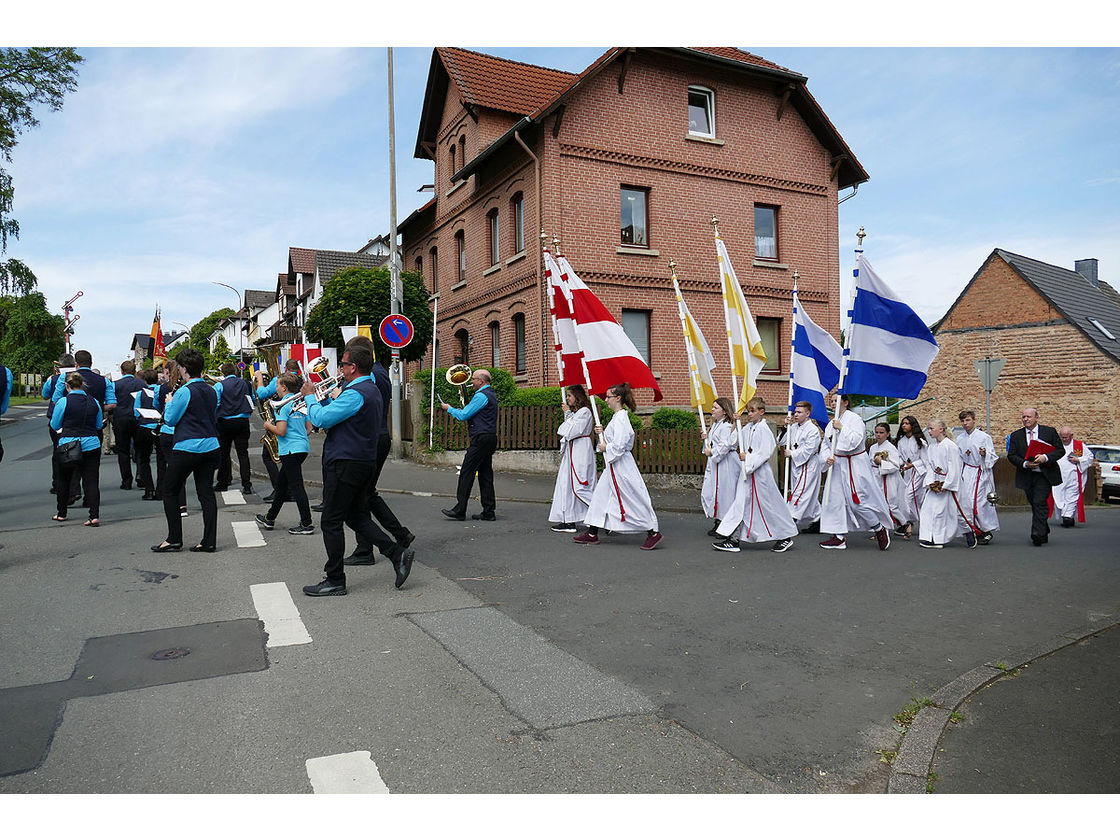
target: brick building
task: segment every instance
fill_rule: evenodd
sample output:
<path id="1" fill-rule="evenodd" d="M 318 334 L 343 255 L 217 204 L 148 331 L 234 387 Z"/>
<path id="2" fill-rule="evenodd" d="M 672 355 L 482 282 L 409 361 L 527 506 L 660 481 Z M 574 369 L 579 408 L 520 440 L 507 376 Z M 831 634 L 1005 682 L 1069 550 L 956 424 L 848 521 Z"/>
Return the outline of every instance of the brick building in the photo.
<path id="1" fill-rule="evenodd" d="M 1007 359 L 992 394 L 992 436 L 1003 453 L 1007 434 L 1021 426 L 1021 408 L 1037 407 L 1044 425 L 1071 425 L 1080 439 L 1109 445 L 1120 442 L 1120 296 L 1099 277 L 1096 259 L 1077 261 L 1074 271 L 995 248 L 933 330 L 941 348 L 919 399 L 932 397 L 934 401 L 921 406 L 922 418 L 940 416 L 953 424 L 961 408 L 972 408 L 983 419 L 986 396 L 972 362 L 987 357 Z"/>
<path id="2" fill-rule="evenodd" d="M 399 224 L 404 268 L 419 270 L 439 296 L 438 363 L 506 368 L 524 385 L 552 385 L 557 378 L 539 248 L 539 232 L 560 238 L 562 251 L 647 357 L 669 405 L 688 405 L 688 368 L 667 261 L 674 259 L 683 293 L 722 364 L 715 374 L 726 376 L 725 336 L 711 218 L 714 213 L 772 361 L 759 389 L 770 405 L 786 405 L 794 268 L 798 269 L 801 298 L 814 321 L 839 332 L 838 190 L 864 182 L 869 177 L 807 89 L 805 77 L 749 53 L 729 48 L 612 48 L 578 75 L 452 48 L 437 48 L 433 53 L 414 155 L 434 162 L 435 197 Z"/>

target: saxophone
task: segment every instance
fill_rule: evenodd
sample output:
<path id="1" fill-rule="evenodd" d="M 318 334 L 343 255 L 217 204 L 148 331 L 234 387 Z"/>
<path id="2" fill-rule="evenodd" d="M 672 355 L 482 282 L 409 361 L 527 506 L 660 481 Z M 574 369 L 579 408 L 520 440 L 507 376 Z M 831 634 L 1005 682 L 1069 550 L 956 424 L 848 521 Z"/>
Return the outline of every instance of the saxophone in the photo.
<path id="1" fill-rule="evenodd" d="M 278 439 L 275 434 L 266 431 L 261 440 L 262 445 L 274 463 L 281 463 L 278 449 Z M 262 421 L 275 423 L 275 412 L 267 399 L 257 399 L 258 411 Z M 279 375 L 279 359 L 270 353 L 266 353 L 265 360 L 269 374 L 274 378 Z"/>

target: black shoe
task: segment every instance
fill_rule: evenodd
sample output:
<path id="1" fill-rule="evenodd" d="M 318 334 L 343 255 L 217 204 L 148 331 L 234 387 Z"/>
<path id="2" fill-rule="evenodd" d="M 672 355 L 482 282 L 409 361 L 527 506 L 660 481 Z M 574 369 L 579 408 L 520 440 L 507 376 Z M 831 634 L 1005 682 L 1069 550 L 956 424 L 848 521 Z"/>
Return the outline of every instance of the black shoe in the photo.
<path id="1" fill-rule="evenodd" d="M 322 512 L 324 510 L 325 504 L 322 500 L 318 503 L 310 506 L 310 510 L 318 512 Z"/>
<path id="2" fill-rule="evenodd" d="M 978 537 L 978 542 L 982 545 L 986 545 L 992 542 L 993 538 L 993 532 L 987 532 Z"/>
<path id="3" fill-rule="evenodd" d="M 400 589 L 408 577 L 410 573 L 415 553 L 412 549 L 401 549 L 394 557 L 392 561 L 396 573 L 395 584 L 395 588 Z"/>
<path id="4" fill-rule="evenodd" d="M 550 531 L 561 533 L 578 533 L 580 528 L 574 523 L 561 522 L 551 526 Z"/>
<path id="5" fill-rule="evenodd" d="M 215 492 L 224 492 L 230 490 L 228 485 L 225 486 L 215 485 L 211 488 Z"/>
<path id="6" fill-rule="evenodd" d="M 310 524 L 301 524 L 289 528 L 287 533 L 294 535 L 315 535 L 315 530 L 314 525 Z"/>
<path id="7" fill-rule="evenodd" d="M 793 542 L 792 538 L 787 538 L 775 542 L 771 549 L 772 552 L 781 553 L 786 551 L 793 546 Z"/>
<path id="8" fill-rule="evenodd" d="M 453 520 L 460 521 L 465 521 L 465 514 L 456 513 L 454 510 L 448 509 L 441 509 L 441 513 L 445 516 Z"/>
<path id="9" fill-rule="evenodd" d="M 403 548 L 406 548 L 411 545 L 415 538 L 415 534 L 408 530 L 403 537 L 397 540 L 397 544 Z"/>
<path id="10" fill-rule="evenodd" d="M 250 495 L 254 493 L 252 486 L 243 486 L 242 491 L 243 495 Z"/>
<path id="11" fill-rule="evenodd" d="M 474 520 L 487 521 L 494 521 L 497 519 L 493 513 L 488 514 L 484 512 L 483 513 L 475 514 L 470 517 Z"/>
<path id="12" fill-rule="evenodd" d="M 820 533 L 820 524 L 819 520 L 814 522 L 805 528 L 803 532 L 809 534 L 815 534 Z"/>
<path id="13" fill-rule="evenodd" d="M 714 537 L 719 537 L 718 530 L 718 522 L 706 533 L 707 536 Z"/>
<path id="14" fill-rule="evenodd" d="M 125 490 L 132 490 L 132 481 L 123 481 L 120 485 L 120 489 Z"/>
<path id="15" fill-rule="evenodd" d="M 977 540 L 976 536 L 974 532 L 970 530 L 965 533 L 964 535 L 967 547 L 970 549 L 974 549 L 977 545 Z"/>
<path id="16" fill-rule="evenodd" d="M 145 492 L 141 499 L 142 500 L 154 500 L 156 499 L 155 495 L 149 492 Z"/>
<path id="17" fill-rule="evenodd" d="M 193 546 L 189 549 L 191 552 L 195 552 L 216 553 L 216 546 L 205 546 L 200 544 Z"/>
<path id="18" fill-rule="evenodd" d="M 270 502 L 274 501 L 275 493 L 273 492 L 262 498 L 262 502 Z"/>
<path id="19" fill-rule="evenodd" d="M 1061 526 L 1067 528 L 1074 527 L 1074 521 L 1073 517 L 1062 517 Z"/>
<path id="20" fill-rule="evenodd" d="M 1038 535 L 1032 534 L 1031 537 L 1031 541 L 1033 545 L 1037 547 L 1043 545 L 1043 538 Z"/>
<path id="21" fill-rule="evenodd" d="M 255 521 L 267 530 L 273 530 L 275 525 L 275 521 L 268 519 L 265 514 L 257 514 L 255 517 Z"/>
<path id="22" fill-rule="evenodd" d="M 171 552 L 177 552 L 183 547 L 183 543 L 169 543 L 165 545 L 163 543 L 151 546 L 151 550 L 158 553 Z"/>
<path id="23" fill-rule="evenodd" d="M 328 580 L 324 580 L 317 584 L 303 587 L 304 594 L 310 596 L 340 596 L 348 594 L 345 584 L 332 583 Z"/>
<path id="24" fill-rule="evenodd" d="M 343 559 L 343 564 L 349 566 L 366 566 L 375 564 L 376 559 L 373 553 L 360 553 L 356 551 Z"/>
<path id="25" fill-rule="evenodd" d="M 157 501 L 161 501 L 162 503 L 163 499 L 162 494 L 157 492 L 153 496 L 152 500 Z"/>

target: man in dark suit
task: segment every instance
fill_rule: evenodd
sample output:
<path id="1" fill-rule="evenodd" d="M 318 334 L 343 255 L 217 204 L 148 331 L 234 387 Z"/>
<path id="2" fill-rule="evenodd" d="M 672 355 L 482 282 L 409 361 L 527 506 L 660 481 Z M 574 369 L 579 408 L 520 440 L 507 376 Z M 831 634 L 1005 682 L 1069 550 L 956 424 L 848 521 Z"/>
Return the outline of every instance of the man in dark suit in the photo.
<path id="1" fill-rule="evenodd" d="M 1061 483 L 1061 475 L 1058 461 L 1064 454 L 1065 450 L 1057 431 L 1052 427 L 1038 424 L 1038 410 L 1026 407 L 1022 412 L 1023 427 L 1010 435 L 1007 454 L 1008 459 L 1016 469 L 1016 487 L 1024 491 L 1032 509 L 1031 541 L 1036 547 L 1048 542 L 1049 525 L 1047 500 L 1053 487 Z M 1024 457 L 1030 445 L 1035 439 L 1054 447 L 1053 451 L 1028 460 Z"/>

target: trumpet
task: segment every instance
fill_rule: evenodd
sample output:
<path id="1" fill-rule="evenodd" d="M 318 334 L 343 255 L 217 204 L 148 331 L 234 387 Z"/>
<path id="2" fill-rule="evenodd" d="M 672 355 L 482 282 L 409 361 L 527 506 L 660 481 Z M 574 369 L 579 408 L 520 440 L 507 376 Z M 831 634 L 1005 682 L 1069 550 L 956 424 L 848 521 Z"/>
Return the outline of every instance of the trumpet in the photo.
<path id="1" fill-rule="evenodd" d="M 448 383 L 458 387 L 460 394 L 461 406 L 465 406 L 465 398 L 464 385 L 472 379 L 472 372 L 470 366 L 462 363 L 452 365 L 448 368 L 445 374 L 445 378 Z"/>
<path id="2" fill-rule="evenodd" d="M 211 370 L 203 372 L 202 377 L 203 379 L 213 385 L 221 382 L 224 378 L 219 370 Z"/>
<path id="3" fill-rule="evenodd" d="M 343 382 L 340 373 L 336 374 L 313 384 L 316 398 L 321 400 Z M 329 366 L 328 358 L 320 356 L 313 360 L 308 367 L 308 372 L 320 376 L 326 372 Z M 302 395 L 298 395 L 284 401 L 279 405 L 285 405 L 290 399 L 294 409 L 305 409 L 306 398 Z"/>

